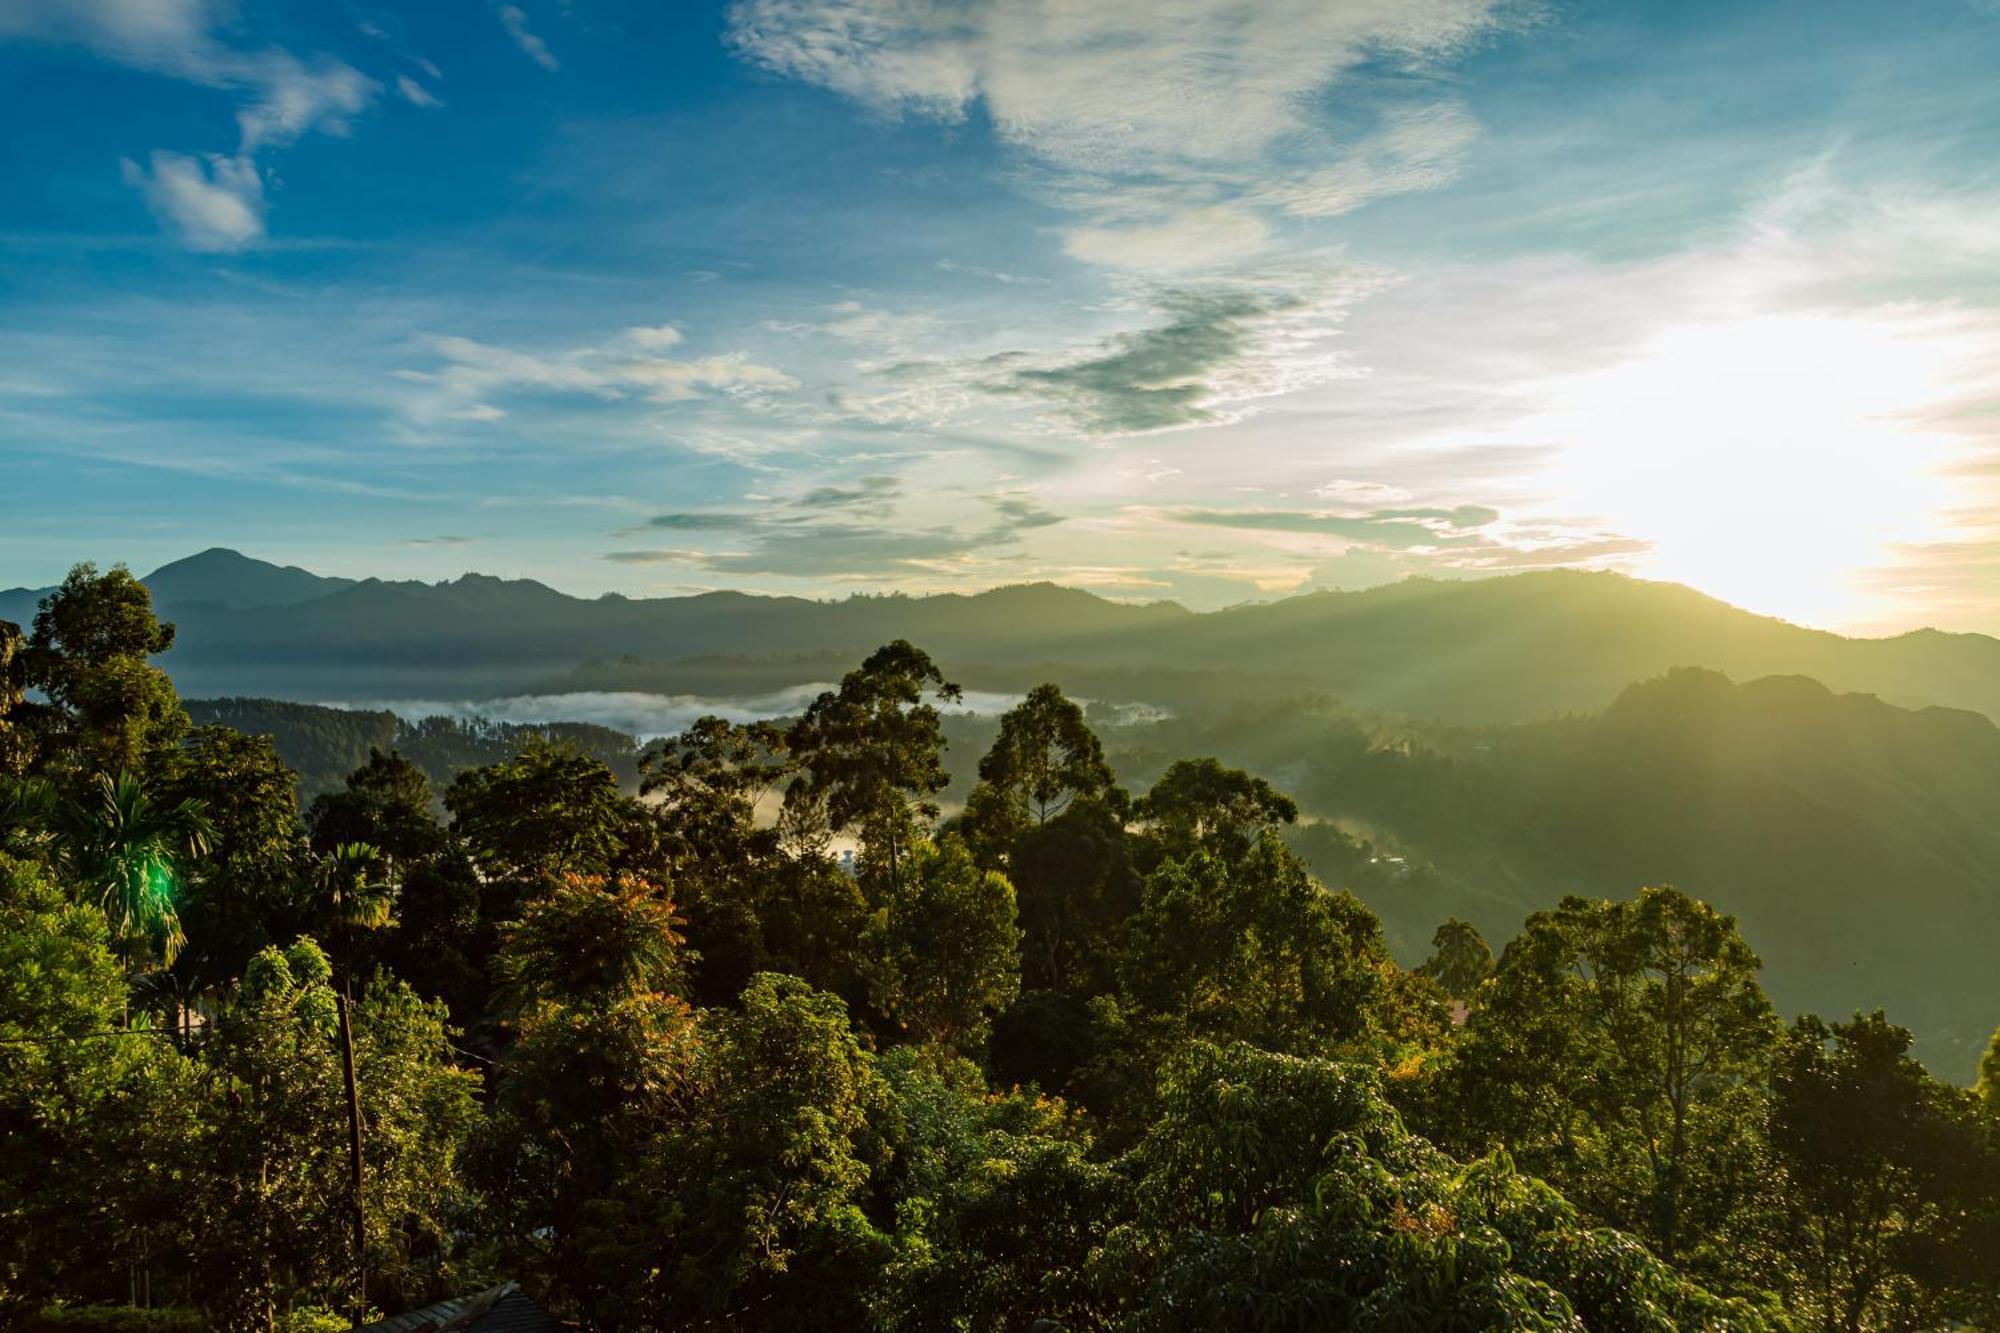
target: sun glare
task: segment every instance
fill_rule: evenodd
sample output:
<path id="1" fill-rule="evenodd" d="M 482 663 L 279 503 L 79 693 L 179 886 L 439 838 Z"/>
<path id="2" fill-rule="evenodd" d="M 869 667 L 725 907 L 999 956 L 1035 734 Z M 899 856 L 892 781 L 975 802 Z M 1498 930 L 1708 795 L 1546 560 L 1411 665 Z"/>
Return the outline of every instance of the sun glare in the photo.
<path id="1" fill-rule="evenodd" d="M 1558 447 L 1558 461 L 1548 479 L 1548 502 L 1586 512 L 1622 533 L 1652 543 L 1635 572 L 1686 583 L 1738 605 L 1803 623 L 1833 627 L 1858 623 L 1869 613 L 1861 575 L 1890 562 L 1894 546 L 1945 537 L 1953 494 L 1946 470 L 1968 445 L 1945 421 L 1951 407 L 1991 362 L 1990 340 L 1949 319 L 1915 312 L 1762 316 L 1674 329 L 1610 369 L 1541 386 L 1549 406 L 1522 424 L 1519 439 Z"/>

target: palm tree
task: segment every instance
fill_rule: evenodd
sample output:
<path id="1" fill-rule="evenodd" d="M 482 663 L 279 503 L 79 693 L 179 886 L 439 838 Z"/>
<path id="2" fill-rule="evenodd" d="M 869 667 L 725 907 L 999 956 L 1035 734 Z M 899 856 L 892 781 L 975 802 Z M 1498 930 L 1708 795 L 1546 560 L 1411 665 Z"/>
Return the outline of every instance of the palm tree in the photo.
<path id="1" fill-rule="evenodd" d="M 0 851 L 38 844 L 50 834 L 60 804 L 54 786 L 41 777 L 0 777 Z"/>
<path id="2" fill-rule="evenodd" d="M 139 963 L 171 965 L 185 943 L 176 904 L 181 868 L 190 860 L 205 855 L 213 833 L 203 802 L 189 798 L 169 803 L 154 802 L 136 777 L 122 772 L 115 777 L 100 773 L 94 798 L 66 803 L 57 813 L 58 855 L 69 874 L 99 901 L 110 924 L 115 944 L 130 958 L 137 954 Z"/>
<path id="3" fill-rule="evenodd" d="M 344 971 L 350 964 L 354 931 L 377 929 L 389 923 L 397 887 L 389 860 L 375 846 L 361 842 L 341 843 L 314 860 L 308 876 L 309 918 L 317 931 L 324 930 L 324 938 L 340 940 L 336 961 Z"/>

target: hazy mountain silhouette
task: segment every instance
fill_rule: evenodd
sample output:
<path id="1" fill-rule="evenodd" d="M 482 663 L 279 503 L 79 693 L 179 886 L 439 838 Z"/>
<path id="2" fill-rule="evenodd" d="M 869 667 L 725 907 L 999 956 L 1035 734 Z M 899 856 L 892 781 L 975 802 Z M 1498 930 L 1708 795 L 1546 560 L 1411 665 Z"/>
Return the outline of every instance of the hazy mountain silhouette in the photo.
<path id="1" fill-rule="evenodd" d="M 1751 614 L 1686 588 L 1605 573 L 1541 572 L 1453 583 L 1419 579 L 1359 592 L 1320 592 L 1198 615 L 1172 603 L 1122 604 L 1048 583 L 925 597 L 863 596 L 834 602 L 728 592 L 656 599 L 571 597 L 537 582 L 470 574 L 444 583 L 331 579 L 214 549 L 146 576 L 181 632 L 169 666 L 185 693 L 308 697 L 470 696 L 583 689 L 723 693 L 734 678 L 765 688 L 829 679 L 859 655 L 896 636 L 919 642 L 967 686 L 1019 690 L 1045 677 L 1075 681 L 1076 692 L 1165 703 L 1222 702 L 1275 692 L 1324 691 L 1352 706 L 1456 722 L 1514 722 L 1606 707 L 1626 684 L 1684 665 L 1711 667 L 1741 680 L 1775 674 L 1809 675 L 1836 690 L 1874 693 L 1899 704 L 1960 706 L 2000 718 L 2000 639 L 1926 630 L 1883 639 L 1853 639 Z M 28 622 L 40 589 L 0 593 L 0 617 Z"/>
<path id="2" fill-rule="evenodd" d="M 352 579 L 321 576 L 295 566 L 280 566 L 251 558 L 229 548 L 215 547 L 157 568 L 143 578 L 160 607 L 210 604 L 235 611 L 289 606 L 321 597 L 355 583 Z M 26 625 L 32 618 L 38 602 L 51 588 L 0 590 L 0 617 Z"/>

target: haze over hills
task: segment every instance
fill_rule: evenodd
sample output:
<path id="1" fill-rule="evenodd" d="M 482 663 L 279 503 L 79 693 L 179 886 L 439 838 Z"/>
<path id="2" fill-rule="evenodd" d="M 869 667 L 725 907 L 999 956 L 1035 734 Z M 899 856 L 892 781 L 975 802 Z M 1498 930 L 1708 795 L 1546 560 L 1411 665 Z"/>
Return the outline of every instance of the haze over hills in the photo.
<path id="1" fill-rule="evenodd" d="M 584 690 L 711 692 L 718 680 L 754 675 L 761 689 L 830 679 L 840 664 L 895 636 L 918 641 L 969 687 L 1017 690 L 1061 668 L 1076 690 L 1169 704 L 1308 690 L 1331 694 L 1351 706 L 1461 723 L 1517 722 L 1606 707 L 1624 686 L 1680 666 L 1705 666 L 1744 680 L 1772 674 L 1807 675 L 1838 691 L 1873 693 L 1898 704 L 1961 707 L 2000 717 L 2000 639 L 1924 630 L 1884 639 L 1849 638 L 1751 614 L 1683 587 L 1604 573 L 1542 572 L 1451 583 L 1417 579 L 1354 593 L 1320 592 L 1198 615 L 1172 603 L 1126 604 L 1047 584 L 921 597 L 857 597 L 835 602 L 723 592 L 655 599 L 571 597 L 537 582 L 470 574 L 446 583 L 328 578 L 214 549 L 146 575 L 163 611 L 180 625 L 172 670 L 187 695 L 265 695 L 298 699 L 461 698 Z M 0 617 L 28 623 L 42 589 L 0 591 Z"/>
<path id="2" fill-rule="evenodd" d="M 1471 920 L 1497 944 L 1515 934 L 1525 914 L 1570 893 L 1618 898 L 1640 884 L 1669 882 L 1734 913 L 1766 962 L 1765 983 L 1781 1009 L 1843 1015 L 1880 1006 L 1917 1031 L 1924 1056 L 1943 1074 L 1968 1079 L 2000 1013 L 1991 978 L 2000 940 L 2000 729 L 1980 713 L 1940 708 L 1909 710 L 1793 676 L 1734 683 L 1712 671 L 1684 670 L 1631 686 L 1603 713 L 1507 727 L 1390 727 L 1311 706 L 1248 706 L 1233 716 L 1165 725 L 1112 741 L 1119 774 L 1142 788 L 1158 755 L 1202 751 L 1268 776 L 1296 797 L 1305 817 L 1295 842 L 1327 882 L 1351 885 L 1381 916 L 1402 957 L 1421 957 L 1436 923 L 1453 914 Z"/>

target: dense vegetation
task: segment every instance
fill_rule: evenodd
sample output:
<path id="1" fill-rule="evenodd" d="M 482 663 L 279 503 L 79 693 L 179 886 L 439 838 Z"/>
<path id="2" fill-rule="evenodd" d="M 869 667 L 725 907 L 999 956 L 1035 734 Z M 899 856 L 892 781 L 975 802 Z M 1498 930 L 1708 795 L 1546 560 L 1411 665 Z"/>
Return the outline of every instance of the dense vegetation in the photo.
<path id="1" fill-rule="evenodd" d="M 379 746 L 306 805 L 270 737 L 192 722 L 154 658 L 174 642 L 136 579 L 83 566 L 44 599 L 29 631 L 0 627 L 0 1321 L 84 1323 L 95 1305 L 166 1306 L 159 1327 L 302 1328 L 516 1277 L 561 1313 L 604 1329 L 1928 1329 L 2000 1319 L 2000 1044 L 1974 1091 L 1936 1081 L 1910 1056 L 1910 1035 L 1878 1012 L 1783 1023 L 1762 991 L 1759 960 L 1731 917 L 1664 885 L 1537 911 L 1496 958 L 1472 924 L 1445 920 L 1422 967 L 1397 966 L 1370 909 L 1315 879 L 1280 837 L 1300 807 L 1273 783 L 1213 758 L 1171 758 L 1128 793 L 1079 706 L 1044 684 L 999 721 L 960 810 L 941 819 L 948 677 L 906 640 L 875 650 L 793 720 L 741 725 L 710 718 L 644 753 L 637 796 L 597 756 L 541 735 L 436 787 L 407 756 Z M 360 1132 L 355 1188 L 344 1059 L 351 1052 Z"/>
<path id="2" fill-rule="evenodd" d="M 1866 695 L 1837 695 L 1807 678 L 1775 677 L 1736 685 L 1713 671 L 1682 669 L 1630 687 L 1605 711 L 1509 727 L 1447 727 L 1356 713 L 1322 696 L 1246 697 L 1227 707 L 1186 707 L 1167 717 L 1095 701 L 1085 711 L 1111 765 L 1129 785 L 1148 787 L 1182 755 L 1210 755 L 1279 785 L 1300 807 L 1284 839 L 1323 881 L 1353 889 L 1379 916 L 1393 955 L 1409 966 L 1422 961 L 1437 922 L 1458 916 L 1498 940 L 1567 894 L 1618 896 L 1643 883 L 1694 885 L 1737 917 L 1766 962 L 1761 980 L 1784 1015 L 1886 1006 L 1915 1034 L 1915 1053 L 1941 1077 L 1969 1081 L 2000 1015 L 1990 962 L 2000 951 L 2000 732 L 1980 714 L 1942 709 L 1905 710 Z M 536 733 L 574 738 L 636 790 L 638 744 L 622 734 L 575 724 L 540 728 L 340 710 L 266 700 L 190 701 L 191 715 L 271 737 L 301 779 L 302 800 L 339 787 L 373 747 L 401 750 L 442 789 L 462 770 L 504 758 Z M 942 721 L 950 783 L 938 796 L 947 809 L 963 806 L 980 780 L 979 761 L 999 736 L 995 716 L 947 711 Z M 818 664 L 830 682 L 845 670 Z"/>

